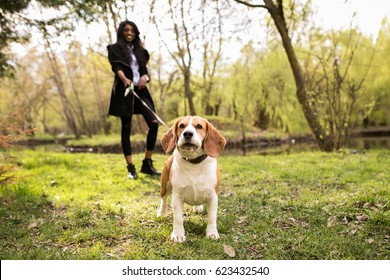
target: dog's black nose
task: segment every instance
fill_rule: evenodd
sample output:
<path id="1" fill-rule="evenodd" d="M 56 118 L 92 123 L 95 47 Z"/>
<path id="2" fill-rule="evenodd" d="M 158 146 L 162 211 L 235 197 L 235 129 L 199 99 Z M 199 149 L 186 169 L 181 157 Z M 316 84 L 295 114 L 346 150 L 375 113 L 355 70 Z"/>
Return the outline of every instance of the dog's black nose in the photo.
<path id="1" fill-rule="evenodd" d="M 187 140 L 191 139 L 193 137 L 193 133 L 188 131 L 187 131 L 183 133 L 184 138 Z"/>

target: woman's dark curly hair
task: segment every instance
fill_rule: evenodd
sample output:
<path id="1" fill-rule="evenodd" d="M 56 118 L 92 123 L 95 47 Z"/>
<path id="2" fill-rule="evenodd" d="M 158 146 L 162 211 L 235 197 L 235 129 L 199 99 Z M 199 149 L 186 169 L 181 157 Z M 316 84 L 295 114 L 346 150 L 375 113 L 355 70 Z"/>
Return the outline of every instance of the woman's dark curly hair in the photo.
<path id="1" fill-rule="evenodd" d="M 117 43 L 120 45 L 122 53 L 126 59 L 127 61 L 131 60 L 131 57 L 127 48 L 127 46 L 129 43 L 125 40 L 124 35 L 124 30 L 126 25 L 128 25 L 132 26 L 133 30 L 134 30 L 135 36 L 134 40 L 130 43 L 133 47 L 134 53 L 137 59 L 139 66 L 145 66 L 146 64 L 145 54 L 143 45 L 139 36 L 140 34 L 139 30 L 137 26 L 134 22 L 126 20 L 126 21 L 121 22 L 118 28 L 117 33 Z"/>

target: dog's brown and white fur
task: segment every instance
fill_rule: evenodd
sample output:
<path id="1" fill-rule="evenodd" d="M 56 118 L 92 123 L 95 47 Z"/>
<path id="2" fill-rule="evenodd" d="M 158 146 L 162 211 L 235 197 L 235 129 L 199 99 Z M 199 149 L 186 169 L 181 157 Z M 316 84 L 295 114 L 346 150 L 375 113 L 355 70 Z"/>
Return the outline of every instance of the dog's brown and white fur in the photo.
<path id="1" fill-rule="evenodd" d="M 172 192 L 172 208 L 174 220 L 173 232 L 169 238 L 175 242 L 182 242 L 186 241 L 183 223 L 183 211 L 184 203 L 195 206 L 194 207 L 197 212 L 202 212 L 204 202 L 206 205 L 208 218 L 207 222 L 206 237 L 213 239 L 219 239 L 217 228 L 218 189 L 220 180 L 220 172 L 217 163 L 217 158 L 223 150 L 226 144 L 225 138 L 204 118 L 196 116 L 187 116 L 178 119 L 175 123 L 162 137 L 161 142 L 164 151 L 168 153 L 175 148 L 174 152 L 167 161 L 162 171 L 160 182 L 161 205 L 158 211 L 158 216 L 167 216 L 167 202 L 168 194 Z"/>

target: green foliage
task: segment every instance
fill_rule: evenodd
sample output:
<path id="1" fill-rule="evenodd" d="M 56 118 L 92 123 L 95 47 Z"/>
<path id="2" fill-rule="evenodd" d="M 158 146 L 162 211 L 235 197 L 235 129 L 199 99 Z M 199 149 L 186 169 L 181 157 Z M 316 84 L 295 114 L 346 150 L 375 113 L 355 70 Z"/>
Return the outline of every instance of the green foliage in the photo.
<path id="1" fill-rule="evenodd" d="M 379 34 L 376 46 L 375 55 L 373 63 L 373 67 L 369 77 L 372 82 L 367 86 L 368 90 L 376 99 L 375 105 L 370 115 L 368 116 L 366 125 L 381 125 L 386 126 L 390 125 L 390 81 L 388 78 L 390 75 L 389 68 L 390 38 L 390 24 L 387 18 L 382 23 L 382 28 Z"/>
<path id="2" fill-rule="evenodd" d="M 295 133 L 299 131 L 307 131 L 308 129 L 300 107 L 296 98 L 294 82 L 285 53 L 280 46 L 275 47 L 271 46 L 267 49 L 261 50 L 255 50 L 250 43 L 241 50 L 242 57 L 233 65 L 227 70 L 231 73 L 224 80 L 224 89 L 225 101 L 223 105 L 226 106 L 226 101 L 233 105 L 233 118 L 238 119 L 243 116 L 247 123 L 266 129 L 271 127 L 278 128 L 291 133 Z"/>
<path id="3" fill-rule="evenodd" d="M 25 43 L 29 38 L 28 32 L 21 32 L 19 27 L 18 29 L 18 25 L 30 25 L 31 21 L 23 16 L 20 16 L 20 13 L 24 11 L 30 4 L 31 0 L 14 0 L 10 1 L 1 1 L 0 4 L 0 77 L 11 76 L 14 69 L 15 64 L 10 62 L 11 56 L 8 47 L 11 42 L 18 42 Z M 48 7 L 58 7 L 65 3 L 65 1 L 58 1 L 38 0 L 37 2 L 43 3 Z"/>
<path id="4" fill-rule="evenodd" d="M 61 100 L 50 63 L 38 50 L 33 49 L 17 62 L 22 66 L 15 71 L 16 75 L 14 79 L 4 78 L 0 88 L 0 94 L 4 103 L 0 103 L 3 113 L 10 113 L 10 111 L 18 110 L 32 127 L 36 127 L 39 134 L 47 134 L 55 136 L 61 133 L 69 133 L 64 120 Z M 76 115 L 85 117 L 84 122 L 80 117 L 76 121 L 83 129 L 85 134 L 92 134 L 103 133 L 102 121 L 99 117 L 99 113 L 104 116 L 103 120 L 106 121 L 106 113 L 112 85 L 112 75 L 107 59 L 90 50 L 84 54 L 79 43 L 74 43 L 73 47 L 63 54 L 65 61 L 58 61 L 59 74 L 63 81 L 63 85 Z M 114 122 L 111 126 L 115 126 Z"/>
<path id="5" fill-rule="evenodd" d="M 8 188 L 0 190 L 0 259 L 231 259 L 223 250 L 224 245 L 234 247 L 238 259 L 390 259 L 388 248 L 390 184 L 390 178 L 386 168 L 390 163 L 390 154 L 387 149 L 359 154 L 312 152 L 286 155 L 264 156 L 253 155 L 246 157 L 224 155 L 219 158 L 222 175 L 217 223 L 222 238 L 216 241 L 205 239 L 206 216 L 194 214 L 188 206 L 185 210 L 185 228 L 187 232 L 187 242 L 183 244 L 174 244 L 168 241 L 172 228 L 171 210 L 167 219 L 155 217 L 159 202 L 159 182 L 141 173 L 139 180 L 129 181 L 126 177 L 126 168 L 122 155 L 75 154 L 47 153 L 24 151 L 23 158 L 18 158 L 21 167 L 17 174 L 19 179 Z M 167 156 L 155 154 L 155 166 L 160 170 Z M 133 155 L 138 168 L 143 155 Z"/>
<path id="6" fill-rule="evenodd" d="M 1 1 L 0 6 L 0 78 L 10 74 L 10 72 L 13 68 L 12 64 L 9 63 L 10 54 L 8 48 L 9 43 L 13 41 L 24 41 L 27 36 L 19 34 L 16 30 L 16 23 L 18 20 L 13 17 L 13 14 L 18 12 L 24 9 L 28 6 L 29 1 L 20 0 L 18 1 Z"/>
<path id="7" fill-rule="evenodd" d="M 370 39 L 366 37 L 360 32 L 354 29 L 343 31 L 334 31 L 326 33 L 315 33 L 310 44 L 309 52 L 302 52 L 301 56 L 304 64 L 306 90 L 309 94 L 308 99 L 317 117 L 324 132 L 324 137 L 328 138 L 332 141 L 334 150 L 347 146 L 351 132 L 363 123 L 364 120 L 371 112 L 376 100 L 375 94 L 368 94 L 370 85 L 366 81 L 372 66 L 372 62 L 375 49 Z"/>

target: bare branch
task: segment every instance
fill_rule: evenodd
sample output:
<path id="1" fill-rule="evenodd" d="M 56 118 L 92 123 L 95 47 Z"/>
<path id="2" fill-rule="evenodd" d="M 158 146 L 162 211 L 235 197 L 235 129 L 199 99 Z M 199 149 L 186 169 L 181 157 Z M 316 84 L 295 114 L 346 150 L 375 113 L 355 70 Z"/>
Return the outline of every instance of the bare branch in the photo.
<path id="1" fill-rule="evenodd" d="M 236 2 L 252 8 L 262 8 L 269 9 L 269 7 L 265 5 L 257 4 L 248 3 L 248 2 L 240 0 L 235 0 Z"/>

